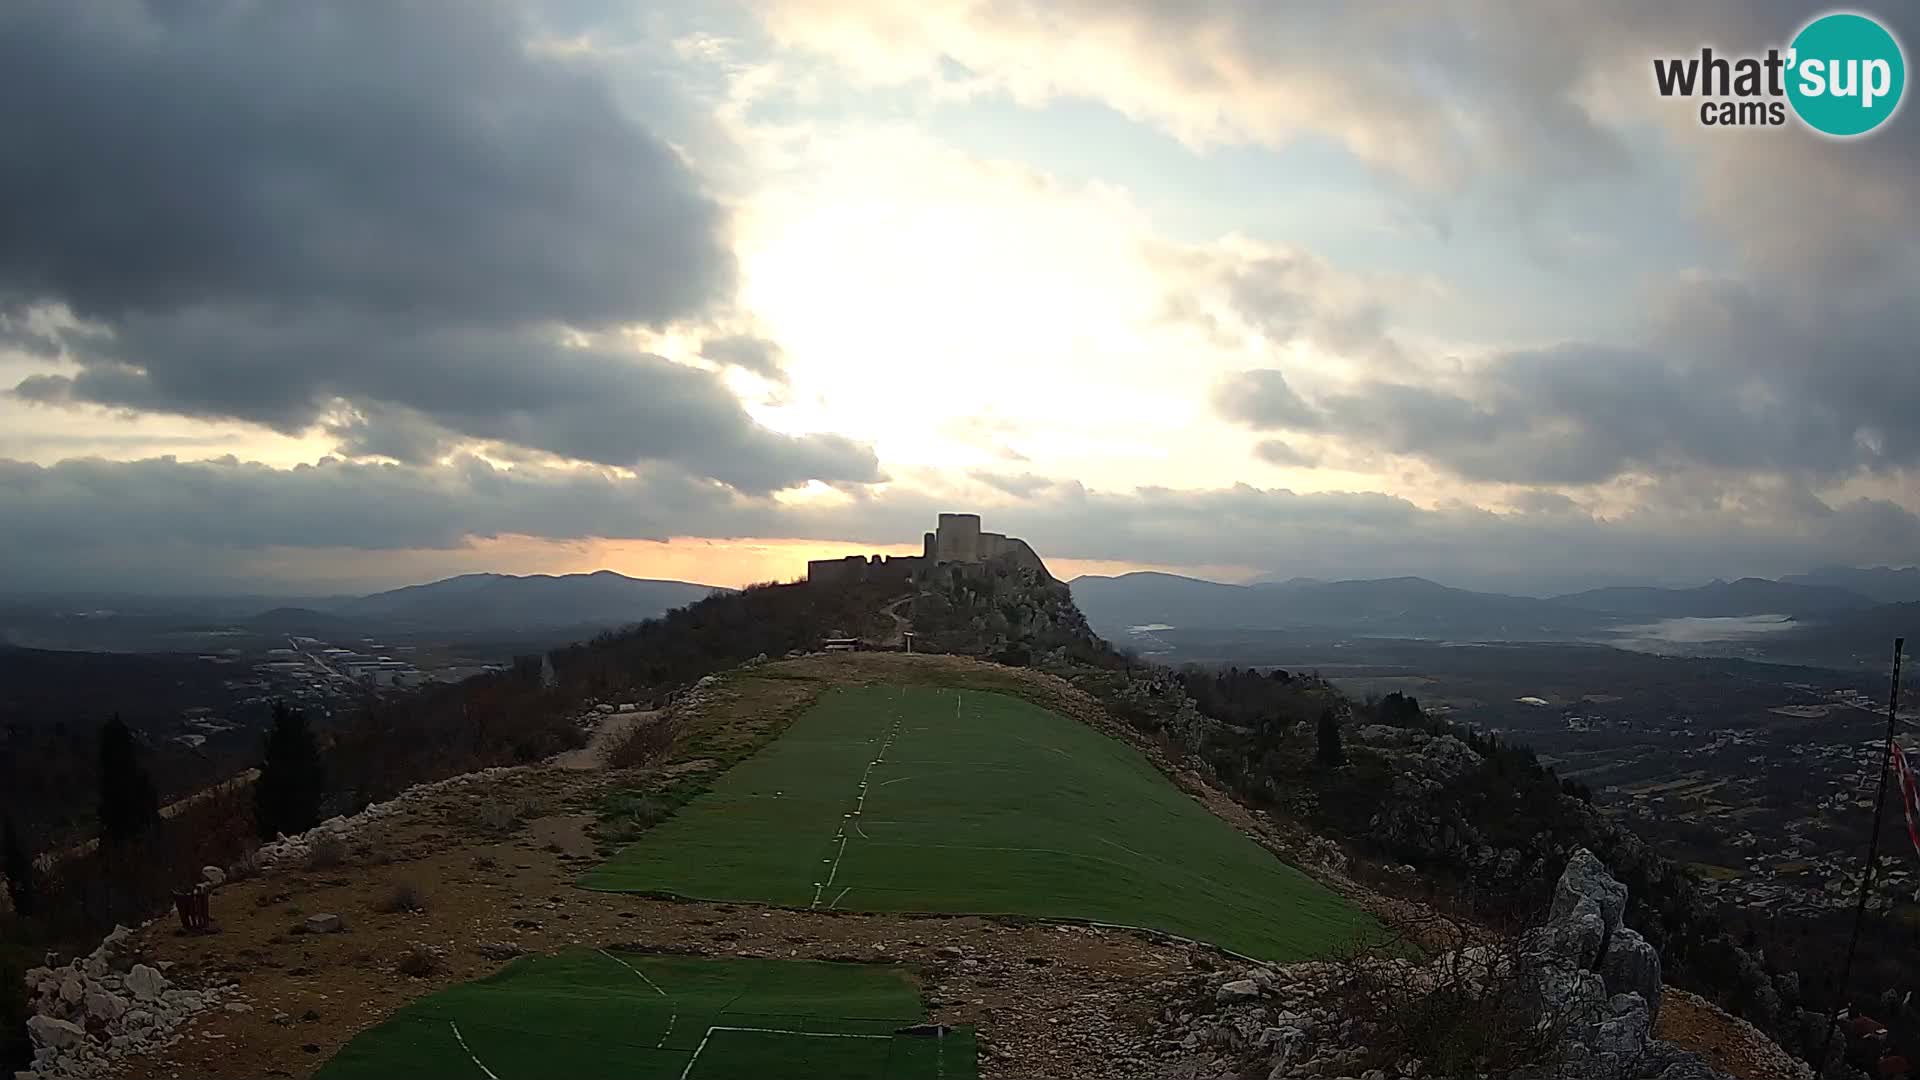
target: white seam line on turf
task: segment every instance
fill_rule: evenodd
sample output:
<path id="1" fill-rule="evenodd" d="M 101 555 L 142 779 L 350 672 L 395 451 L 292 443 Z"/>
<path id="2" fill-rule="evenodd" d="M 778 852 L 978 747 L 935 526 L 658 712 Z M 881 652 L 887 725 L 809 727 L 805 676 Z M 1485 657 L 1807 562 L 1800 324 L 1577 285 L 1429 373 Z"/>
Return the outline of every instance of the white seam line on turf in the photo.
<path id="1" fill-rule="evenodd" d="M 813 1037 L 862 1039 L 879 1039 L 892 1040 L 893 1035 L 817 1032 L 809 1032 L 781 1029 L 729 1026 L 712 1026 L 707 1029 L 680 1076 L 680 1080 L 687 1080 L 705 1047 L 716 1031 L 765 1033 Z"/>
<path id="2" fill-rule="evenodd" d="M 670 1006 L 670 1016 L 664 1032 L 655 1048 L 661 1048 L 671 1035 L 677 1019 L 677 1008 L 670 995 L 638 969 L 603 949 L 595 950 L 624 967 L 636 976 L 644 983 L 667 1000 Z"/>
<path id="3" fill-rule="evenodd" d="M 489 1080 L 500 1080 L 500 1078 L 483 1063 L 473 1053 L 466 1043 L 455 1022 L 448 1020 L 449 1026 L 456 1039 L 472 1061 Z"/>
<path id="4" fill-rule="evenodd" d="M 835 835 L 839 845 L 831 865 L 830 872 L 826 879 L 815 883 L 816 892 L 809 909 L 817 909 L 825 889 L 833 884 L 849 838 L 846 832 L 846 822 L 857 818 L 862 811 L 869 787 L 868 782 L 874 767 L 884 762 L 886 753 L 904 720 L 904 715 L 898 715 L 891 727 L 877 755 L 869 762 L 858 785 L 858 796 L 855 810 L 850 814 L 844 815 Z M 855 821 L 857 832 L 859 824 Z"/>
<path id="5" fill-rule="evenodd" d="M 829 910 L 836 908 L 838 904 L 850 890 L 850 887 L 844 887 L 829 906 Z"/>

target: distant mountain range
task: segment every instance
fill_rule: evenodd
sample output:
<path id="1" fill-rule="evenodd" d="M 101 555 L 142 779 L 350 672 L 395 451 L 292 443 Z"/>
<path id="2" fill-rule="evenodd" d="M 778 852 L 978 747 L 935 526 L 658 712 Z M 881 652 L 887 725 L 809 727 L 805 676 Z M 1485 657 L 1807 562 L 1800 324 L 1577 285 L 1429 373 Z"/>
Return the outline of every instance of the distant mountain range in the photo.
<path id="1" fill-rule="evenodd" d="M 217 634 L 235 631 L 273 637 L 303 634 L 333 641 L 405 633 L 455 640 L 484 638 L 569 640 L 652 618 L 722 590 L 690 582 L 633 578 L 609 571 L 584 574 L 536 575 L 470 574 L 363 596 L 276 597 L 164 597 L 99 594 L 0 597 L 0 641 L 51 649 L 119 651 L 207 650 L 218 646 Z"/>
<path id="2" fill-rule="evenodd" d="M 1609 640 L 1612 632 L 1637 624 L 1684 618 L 1725 618 L 1779 615 L 1792 617 L 1798 626 L 1769 637 L 1764 651 L 1790 650 L 1796 654 L 1832 657 L 1871 655 L 1891 633 L 1919 630 L 1920 604 L 1885 604 L 1835 584 L 1750 578 L 1689 588 L 1611 587 L 1547 598 L 1523 597 L 1450 588 L 1419 577 L 1325 582 L 1309 579 L 1239 586 L 1149 571 L 1115 576 L 1083 576 L 1069 582 L 1076 602 L 1097 630 L 1118 640 L 1131 627 L 1161 624 L 1185 629 L 1316 630 L 1361 636 L 1496 641 Z M 1904 580 L 1900 571 L 1862 571 L 1860 580 L 1891 589 Z"/>
<path id="3" fill-rule="evenodd" d="M 1701 587 L 1682 589 L 1646 587 L 1608 587 L 1554 597 L 1552 602 L 1597 612 L 1654 619 L 1690 617 L 1734 617 L 1773 614 L 1796 616 L 1820 616 L 1871 608 L 1876 602 L 1858 593 L 1834 586 L 1794 583 L 1757 578 L 1743 578 L 1732 582 L 1716 581 Z"/>
<path id="4" fill-rule="evenodd" d="M 1780 581 L 1791 584 L 1834 587 L 1850 591 L 1882 604 L 1892 604 L 1920 602 L 1920 566 L 1897 569 L 1884 567 L 1869 568 L 1827 567 L 1804 574 L 1783 576 Z"/>
<path id="5" fill-rule="evenodd" d="M 1096 628 L 1117 632 L 1131 626 L 1161 623 L 1185 627 L 1256 629 L 1330 629 L 1381 636 L 1420 637 L 1468 637 L 1507 640 L 1548 639 L 1600 628 L 1613 621 L 1603 613 L 1555 601 L 1450 588 L 1419 577 L 1326 582 L 1304 579 L 1247 586 L 1229 585 L 1155 572 L 1140 572 L 1111 577 L 1085 575 L 1069 583 L 1076 602 Z"/>
<path id="6" fill-rule="evenodd" d="M 588 574 L 536 575 L 468 574 L 328 604 L 318 611 L 324 617 L 349 622 L 371 621 L 412 630 L 532 630 L 584 626 L 617 626 L 640 622 L 701 599 L 717 591 L 715 587 L 673 580 L 639 579 L 604 570 Z M 289 617 L 286 611 L 266 613 L 277 620 Z"/>

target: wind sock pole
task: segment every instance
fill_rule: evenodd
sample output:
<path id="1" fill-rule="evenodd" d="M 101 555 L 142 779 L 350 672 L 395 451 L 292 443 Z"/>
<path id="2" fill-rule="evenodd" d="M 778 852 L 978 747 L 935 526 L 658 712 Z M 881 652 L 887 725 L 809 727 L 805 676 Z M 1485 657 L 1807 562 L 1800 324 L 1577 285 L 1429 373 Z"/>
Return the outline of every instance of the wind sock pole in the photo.
<path id="1" fill-rule="evenodd" d="M 1852 931 L 1837 989 L 1840 1000 L 1845 1003 L 1850 1017 L 1852 1012 L 1848 991 L 1855 952 L 1863 925 L 1875 869 L 1877 865 L 1877 850 L 1882 821 L 1888 774 L 1897 727 L 1897 717 L 1904 638 L 1896 638 L 1893 647 L 1892 678 L 1887 711 L 1887 732 L 1866 862 L 1858 898 Z M 1830 1014 L 1819 1060 L 1813 1064 L 1817 1076 L 1825 1071 L 1837 1019 L 1837 1010 Z"/>

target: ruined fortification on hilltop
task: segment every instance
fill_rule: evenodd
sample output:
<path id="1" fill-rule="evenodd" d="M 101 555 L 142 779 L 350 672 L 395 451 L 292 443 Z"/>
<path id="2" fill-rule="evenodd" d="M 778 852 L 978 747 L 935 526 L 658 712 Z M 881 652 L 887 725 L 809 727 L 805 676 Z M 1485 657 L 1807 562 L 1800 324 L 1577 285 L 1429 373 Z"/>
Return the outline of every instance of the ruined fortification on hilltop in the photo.
<path id="1" fill-rule="evenodd" d="M 1041 558 L 1023 539 L 981 531 L 979 514 L 943 513 L 938 516 L 937 529 L 924 534 L 922 555 L 897 557 L 853 555 L 838 559 L 808 561 L 808 581 L 817 583 L 842 584 L 881 582 L 906 584 L 915 576 L 940 566 L 985 567 L 996 564 L 1035 570 L 1045 580 L 1052 580 Z"/>

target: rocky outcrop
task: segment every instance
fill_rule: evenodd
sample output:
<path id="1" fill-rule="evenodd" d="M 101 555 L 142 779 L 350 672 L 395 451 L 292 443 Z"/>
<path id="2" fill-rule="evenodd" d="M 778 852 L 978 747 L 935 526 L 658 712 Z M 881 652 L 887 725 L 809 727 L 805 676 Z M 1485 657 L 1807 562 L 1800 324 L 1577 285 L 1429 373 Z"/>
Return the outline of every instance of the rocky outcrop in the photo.
<path id="1" fill-rule="evenodd" d="M 33 1012 L 26 1024 L 35 1049 L 31 1069 L 15 1075 L 26 1079 L 106 1076 L 111 1061 L 133 1053 L 167 1047 L 177 1041 L 179 1028 L 198 1013 L 222 1004 L 240 1005 L 233 986 L 191 989 L 174 985 L 161 970 L 138 961 L 132 947 L 133 931 L 119 926 L 90 955 L 59 968 L 37 967 L 26 972 L 25 985 Z"/>
<path id="2" fill-rule="evenodd" d="M 1460 1015 L 1461 1024 L 1501 1020 L 1518 1029 L 1561 1033 L 1541 1062 L 1521 1071 L 1526 1080 L 1728 1080 L 1704 1059 L 1651 1034 L 1663 995 L 1659 955 L 1643 937 L 1621 923 L 1629 894 L 1591 852 L 1580 849 L 1559 879 L 1549 920 L 1509 946 L 1482 944 L 1436 956 L 1424 964 L 1393 958 L 1340 964 L 1321 962 L 1220 971 L 1193 978 L 1155 1018 L 1154 1054 L 1170 1064 L 1160 1076 L 1196 1080 L 1247 1076 L 1278 1080 L 1316 1075 L 1361 1077 L 1365 1080 L 1435 1076 L 1431 1066 L 1395 1044 L 1407 1034 L 1392 1030 L 1395 1012 L 1417 1013 L 1421 997 L 1440 992 L 1502 1010 L 1506 1001 L 1521 1001 L 1519 1015 Z M 1392 1000 L 1371 1017 L 1353 1010 L 1357 980 L 1388 988 Z M 1516 997 L 1489 991 L 1508 985 L 1526 988 Z"/>

